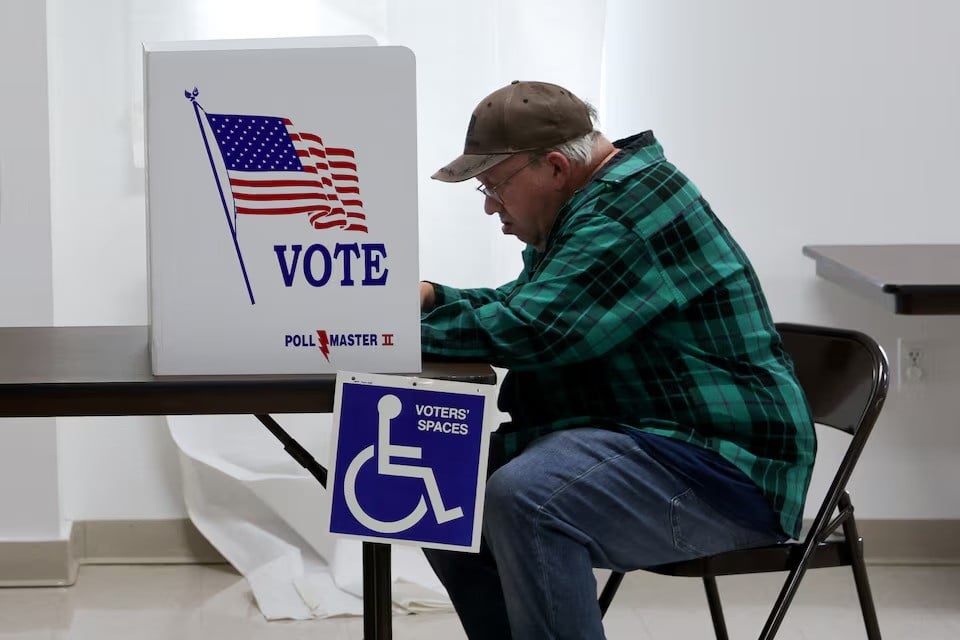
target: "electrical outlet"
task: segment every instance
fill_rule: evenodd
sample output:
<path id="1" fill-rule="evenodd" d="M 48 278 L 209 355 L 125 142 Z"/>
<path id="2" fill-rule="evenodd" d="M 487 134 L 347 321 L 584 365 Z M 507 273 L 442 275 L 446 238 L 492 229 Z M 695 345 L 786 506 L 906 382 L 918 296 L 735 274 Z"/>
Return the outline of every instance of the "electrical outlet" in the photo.
<path id="1" fill-rule="evenodd" d="M 910 387 L 919 385 L 929 378 L 930 364 L 930 351 L 927 344 L 924 340 L 915 339 L 899 338 L 897 344 L 898 357 L 897 362 L 897 384 L 898 388 Z"/>

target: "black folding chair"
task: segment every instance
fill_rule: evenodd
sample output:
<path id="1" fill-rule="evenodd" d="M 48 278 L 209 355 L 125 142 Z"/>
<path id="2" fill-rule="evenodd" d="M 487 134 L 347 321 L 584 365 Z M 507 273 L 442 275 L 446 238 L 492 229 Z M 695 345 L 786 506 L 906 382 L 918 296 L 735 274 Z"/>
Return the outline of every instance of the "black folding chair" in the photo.
<path id="1" fill-rule="evenodd" d="M 883 350 L 871 337 L 857 331 L 793 324 L 776 324 L 786 349 L 793 359 L 797 376 L 810 404 L 815 422 L 849 433 L 853 437 L 813 522 L 802 541 L 736 551 L 648 568 L 653 573 L 702 578 L 717 639 L 729 640 L 716 582 L 716 576 L 782 571 L 789 573 L 759 637 L 763 640 L 773 639 L 807 569 L 827 567 L 851 566 L 868 638 L 877 640 L 881 637 L 864 561 L 862 542 L 856 526 L 853 507 L 846 486 L 884 402 L 888 386 L 888 363 Z M 599 599 L 602 614 L 606 612 L 623 578 L 623 573 L 611 573 Z"/>

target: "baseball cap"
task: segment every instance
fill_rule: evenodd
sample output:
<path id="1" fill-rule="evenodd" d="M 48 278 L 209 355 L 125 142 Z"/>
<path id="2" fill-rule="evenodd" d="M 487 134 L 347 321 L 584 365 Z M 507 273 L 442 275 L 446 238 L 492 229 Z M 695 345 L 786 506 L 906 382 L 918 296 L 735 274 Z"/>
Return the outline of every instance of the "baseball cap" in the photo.
<path id="1" fill-rule="evenodd" d="M 587 105 L 564 87 L 544 82 L 514 80 L 510 84 L 495 91 L 482 100 L 473 111 L 469 122 L 462 154 L 430 177 L 447 182 L 459 182 L 475 177 L 518 152 L 543 150 L 587 134 L 594 129 Z"/>

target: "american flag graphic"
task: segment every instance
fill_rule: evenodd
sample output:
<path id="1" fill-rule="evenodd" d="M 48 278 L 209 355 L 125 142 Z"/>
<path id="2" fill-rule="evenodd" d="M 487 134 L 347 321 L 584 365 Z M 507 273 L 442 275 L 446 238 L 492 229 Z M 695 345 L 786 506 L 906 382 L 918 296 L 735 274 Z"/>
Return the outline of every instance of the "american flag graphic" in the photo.
<path id="1" fill-rule="evenodd" d="M 326 147 L 320 136 L 296 130 L 288 118 L 269 116 L 213 114 L 203 111 L 227 170 L 235 214 L 272 215 L 306 214 L 313 228 L 368 232 L 361 198 L 355 152 L 346 148 Z"/>

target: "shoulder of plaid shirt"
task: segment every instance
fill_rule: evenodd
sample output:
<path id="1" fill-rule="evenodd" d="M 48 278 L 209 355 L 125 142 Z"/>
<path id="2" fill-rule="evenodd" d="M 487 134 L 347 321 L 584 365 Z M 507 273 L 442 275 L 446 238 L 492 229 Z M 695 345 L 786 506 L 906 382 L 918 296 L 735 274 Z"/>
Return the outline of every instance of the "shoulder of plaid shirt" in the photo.
<path id="1" fill-rule="evenodd" d="M 524 268 L 517 279 L 498 288 L 458 289 L 434 283 L 436 306 L 421 317 L 423 353 L 484 361 L 509 370 L 500 389 L 499 406 L 512 417 L 493 435 L 491 459 L 497 464 L 512 458 L 534 439 L 552 431 L 583 426 L 603 427 L 628 432 L 689 482 L 703 498 L 725 506 L 729 516 L 745 525 L 764 525 L 771 516 L 786 536 L 797 538 L 816 449 L 816 439 L 808 407 L 749 260 L 694 185 L 667 160 L 650 130 L 614 143 L 621 151 L 561 208 L 542 253 L 528 246 L 523 254 Z M 771 515 L 737 510 L 737 495 L 759 490 L 771 508 Z"/>

